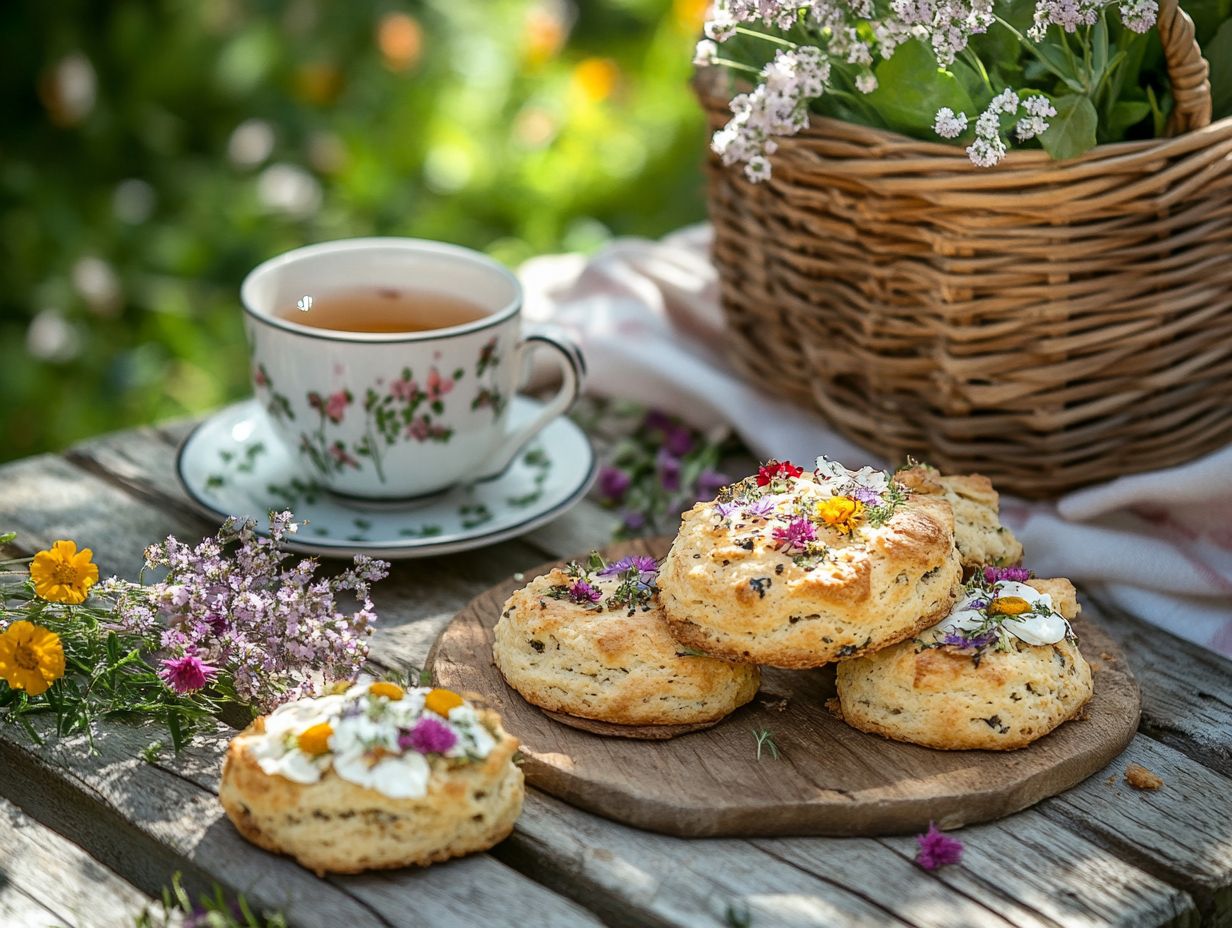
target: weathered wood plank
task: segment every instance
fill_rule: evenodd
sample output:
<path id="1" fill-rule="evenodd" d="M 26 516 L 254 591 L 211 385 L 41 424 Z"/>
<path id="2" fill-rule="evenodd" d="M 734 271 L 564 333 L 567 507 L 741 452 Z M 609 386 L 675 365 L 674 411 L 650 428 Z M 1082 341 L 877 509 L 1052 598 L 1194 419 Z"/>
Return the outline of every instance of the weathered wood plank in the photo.
<path id="1" fill-rule="evenodd" d="M 1141 687 L 1143 700 L 1142 731 L 1226 776 L 1232 776 L 1232 662 L 1217 654 L 1142 621 L 1103 601 L 1088 597 L 1091 610 L 1109 618 L 1105 625 L 1121 646 Z"/>
<path id="2" fill-rule="evenodd" d="M 1123 755 L 1086 783 L 1039 805 L 1040 812 L 1065 827 L 1074 830 L 1140 868 L 1189 892 L 1207 925 L 1232 926 L 1232 781 L 1162 744 L 1140 734 Z M 1139 763 L 1164 779 L 1164 787 L 1156 791 L 1138 791 L 1128 786 L 1122 777 L 1129 763 Z"/>
<path id="3" fill-rule="evenodd" d="M 66 838 L 31 818 L 13 803 L 0 798 L 0 923 L 7 928 L 62 925 L 78 928 L 109 928 L 130 923 L 143 909 L 154 906 L 154 900 L 100 863 Z"/>
<path id="4" fill-rule="evenodd" d="M 288 860 L 250 846 L 224 817 L 216 794 L 221 758 L 231 732 L 221 728 L 201 736 L 183 756 L 147 763 L 136 756 L 155 734 L 149 728 L 115 725 L 96 734 L 97 755 L 88 755 L 82 738 L 49 742 L 35 751 L 23 733 L 11 727 L 0 728 L 0 763 L 7 773 L 1 789 L 43 821 L 71 833 L 93 856 L 108 860 L 132 882 L 152 894 L 168 883 L 174 870 L 183 871 L 187 886 L 201 892 L 214 880 L 234 892 L 242 892 L 258 907 L 284 910 L 292 924 L 309 928 L 354 924 L 391 926 L 464 925 L 506 918 L 521 922 L 559 926 L 597 924 L 585 910 L 515 872 L 489 855 L 480 855 L 422 870 L 407 870 L 379 877 L 334 877 L 324 882 Z"/>

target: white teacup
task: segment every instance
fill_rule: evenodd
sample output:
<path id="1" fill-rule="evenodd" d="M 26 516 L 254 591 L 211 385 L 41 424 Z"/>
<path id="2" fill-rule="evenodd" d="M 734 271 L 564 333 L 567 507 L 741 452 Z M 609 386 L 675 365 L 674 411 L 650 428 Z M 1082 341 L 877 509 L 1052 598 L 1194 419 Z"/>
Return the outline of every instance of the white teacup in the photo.
<path id="1" fill-rule="evenodd" d="M 404 499 L 499 475 L 537 432 L 570 408 L 580 391 L 585 365 L 576 346 L 546 334 L 521 335 L 522 287 L 508 270 L 483 254 L 453 245 L 401 238 L 363 238 L 306 246 L 263 263 L 246 276 L 241 289 L 255 392 L 266 408 L 278 437 L 298 452 L 310 477 L 333 492 L 369 499 Z M 281 316 L 302 298 L 368 287 L 439 293 L 476 303 L 487 314 L 464 324 L 407 333 L 352 332 L 309 326 Z M 539 347 L 555 353 L 563 375 L 563 385 L 533 422 L 514 429 L 508 424 L 509 401 L 518 388 L 526 354 Z"/>

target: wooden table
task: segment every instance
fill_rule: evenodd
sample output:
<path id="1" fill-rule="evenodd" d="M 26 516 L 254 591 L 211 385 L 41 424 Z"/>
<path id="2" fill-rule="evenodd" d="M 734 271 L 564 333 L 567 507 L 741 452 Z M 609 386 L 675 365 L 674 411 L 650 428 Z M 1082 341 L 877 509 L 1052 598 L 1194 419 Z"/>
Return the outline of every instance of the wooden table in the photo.
<path id="1" fill-rule="evenodd" d="M 139 758 L 157 731 L 120 725 L 102 731 L 93 757 L 76 741 L 36 748 L 16 726 L 0 726 L 0 926 L 124 926 L 179 870 L 193 890 L 217 882 L 265 907 L 281 908 L 295 926 L 637 926 L 879 926 L 1232 925 L 1232 663 L 1126 616 L 1114 616 L 1111 623 L 1143 687 L 1142 729 L 1122 758 L 1079 787 L 1001 822 L 963 829 L 964 864 L 928 874 L 913 865 L 913 838 L 833 839 L 681 840 L 613 824 L 531 790 L 516 832 L 490 853 L 422 870 L 319 880 L 296 865 L 245 844 L 222 814 L 216 798 L 220 761 L 230 731 L 220 724 L 179 757 Z M 93 548 L 105 574 L 136 575 L 146 543 L 169 533 L 194 541 L 215 528 L 191 511 L 173 473 L 174 450 L 189 424 L 125 432 L 0 467 L 0 530 L 18 530 L 18 553 L 31 553 L 64 536 Z M 372 645 L 375 662 L 392 667 L 419 666 L 439 628 L 470 598 L 507 575 L 608 540 L 612 518 L 596 506 L 585 502 L 560 520 L 524 538 L 478 552 L 399 564 L 376 591 L 381 619 Z M 1159 774 L 1167 784 L 1158 792 L 1134 792 L 1121 775 L 1135 760 Z"/>

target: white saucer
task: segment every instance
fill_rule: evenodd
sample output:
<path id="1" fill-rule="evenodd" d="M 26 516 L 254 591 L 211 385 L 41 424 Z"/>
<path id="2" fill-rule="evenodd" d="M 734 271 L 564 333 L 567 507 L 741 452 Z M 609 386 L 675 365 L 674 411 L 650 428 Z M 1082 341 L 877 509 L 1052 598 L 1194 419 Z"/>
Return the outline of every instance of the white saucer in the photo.
<path id="1" fill-rule="evenodd" d="M 502 476 L 468 487 L 458 487 L 429 498 L 405 503 L 367 503 L 334 495 L 316 486 L 305 474 L 307 470 L 272 434 L 263 407 L 254 399 L 226 407 L 196 427 L 181 445 L 177 458 L 177 475 L 195 506 L 212 517 L 252 517 L 263 531 L 270 511 L 292 510 L 301 525 L 298 532 L 283 542 L 288 549 L 329 556 L 364 553 L 383 558 L 408 558 L 434 556 L 488 545 L 523 534 L 559 516 L 584 496 L 598 473 L 594 451 L 584 431 L 564 416 L 547 425 Z M 511 404 L 511 424 L 528 421 L 542 408 L 539 402 L 517 395 Z"/>

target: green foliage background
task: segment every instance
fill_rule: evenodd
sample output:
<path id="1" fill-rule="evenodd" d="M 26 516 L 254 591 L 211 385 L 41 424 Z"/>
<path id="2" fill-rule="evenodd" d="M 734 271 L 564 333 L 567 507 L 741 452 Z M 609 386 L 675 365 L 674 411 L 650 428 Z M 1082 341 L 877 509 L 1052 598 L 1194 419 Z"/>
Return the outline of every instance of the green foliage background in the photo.
<path id="1" fill-rule="evenodd" d="M 457 242 L 487 251 L 511 265 L 545 251 L 594 249 L 613 234 L 658 235 L 704 216 L 700 167 L 706 133 L 687 81 L 705 0 L 121 0 L 18 0 L 0 5 L 0 86 L 4 116 L 0 137 L 0 461 L 60 447 L 94 433 L 208 409 L 249 392 L 236 291 L 244 274 L 260 260 L 304 243 L 354 235 L 410 235 Z"/>

